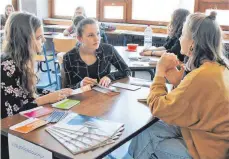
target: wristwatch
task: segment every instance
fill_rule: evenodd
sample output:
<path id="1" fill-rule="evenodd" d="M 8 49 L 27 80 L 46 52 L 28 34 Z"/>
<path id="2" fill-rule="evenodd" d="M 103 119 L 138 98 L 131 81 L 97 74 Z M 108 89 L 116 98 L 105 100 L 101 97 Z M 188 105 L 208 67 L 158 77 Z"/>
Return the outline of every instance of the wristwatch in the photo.
<path id="1" fill-rule="evenodd" d="M 154 52 L 152 49 L 151 56 L 154 56 L 153 52 Z"/>

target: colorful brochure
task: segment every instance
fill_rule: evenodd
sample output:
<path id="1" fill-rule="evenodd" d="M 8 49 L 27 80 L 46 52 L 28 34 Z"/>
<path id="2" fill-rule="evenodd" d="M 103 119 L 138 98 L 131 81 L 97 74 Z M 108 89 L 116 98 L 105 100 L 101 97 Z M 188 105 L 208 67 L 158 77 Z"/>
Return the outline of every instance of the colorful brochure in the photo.
<path id="1" fill-rule="evenodd" d="M 28 133 L 34 130 L 35 130 L 35 129 L 47 124 L 48 122 L 45 121 L 37 118 L 30 118 L 22 122 L 10 127 L 10 130 L 12 130 L 22 133 Z"/>
<path id="2" fill-rule="evenodd" d="M 28 118 L 35 118 L 43 116 L 49 114 L 53 111 L 52 109 L 47 107 L 40 106 L 29 110 L 28 110 L 20 112 L 19 114 Z"/>

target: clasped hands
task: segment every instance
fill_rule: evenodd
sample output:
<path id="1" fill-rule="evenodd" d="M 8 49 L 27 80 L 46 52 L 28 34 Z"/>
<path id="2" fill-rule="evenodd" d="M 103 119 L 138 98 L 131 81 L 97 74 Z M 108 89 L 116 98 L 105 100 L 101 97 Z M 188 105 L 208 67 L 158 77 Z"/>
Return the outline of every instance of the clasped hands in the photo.
<path id="1" fill-rule="evenodd" d="M 185 70 L 185 65 L 180 62 L 175 54 L 171 53 L 164 53 L 161 57 L 157 64 L 156 72 L 156 76 L 158 76 L 165 77 L 169 82 L 175 86 L 175 87 L 179 85 L 179 84 L 183 78 L 183 77 Z M 180 70 L 177 69 L 177 66 L 180 66 Z"/>

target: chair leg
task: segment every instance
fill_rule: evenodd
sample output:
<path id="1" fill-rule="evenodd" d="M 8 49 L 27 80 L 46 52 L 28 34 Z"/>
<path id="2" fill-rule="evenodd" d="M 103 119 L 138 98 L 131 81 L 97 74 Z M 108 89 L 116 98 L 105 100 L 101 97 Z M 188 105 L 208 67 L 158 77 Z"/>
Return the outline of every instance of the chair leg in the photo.
<path id="1" fill-rule="evenodd" d="M 132 77 L 135 77 L 135 71 L 132 71 Z"/>

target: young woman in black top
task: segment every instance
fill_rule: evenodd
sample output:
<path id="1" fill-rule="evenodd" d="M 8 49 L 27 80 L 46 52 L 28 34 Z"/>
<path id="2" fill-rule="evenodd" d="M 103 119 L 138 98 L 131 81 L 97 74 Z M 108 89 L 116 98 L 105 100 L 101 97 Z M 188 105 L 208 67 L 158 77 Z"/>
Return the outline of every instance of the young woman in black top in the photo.
<path id="1" fill-rule="evenodd" d="M 101 38 L 100 36 L 100 32 L 98 24 L 94 19 L 87 18 L 79 22 L 77 26 L 77 37 L 79 44 L 74 48 L 70 51 L 64 55 L 63 63 L 65 76 L 65 81 L 66 87 L 74 88 L 78 88 L 85 85 L 93 85 L 97 83 L 97 82 L 101 85 L 107 87 L 113 79 L 114 80 L 120 79 L 130 75 L 130 71 L 127 65 L 119 54 L 113 46 L 108 44 L 100 43 Z M 114 72 L 111 72 L 111 65 L 115 66 L 118 71 Z"/>
<path id="2" fill-rule="evenodd" d="M 188 10 L 184 9 L 178 9 L 174 11 L 172 15 L 171 21 L 168 27 L 168 32 L 169 36 L 167 37 L 166 42 L 162 47 L 159 47 L 152 49 L 143 50 L 143 52 L 139 53 L 143 56 L 160 56 L 164 53 L 166 52 L 170 52 L 175 54 L 177 55 L 179 60 L 183 62 L 184 61 L 184 57 L 180 52 L 181 49 L 179 39 L 181 35 L 183 26 L 183 24 L 185 21 L 187 16 L 190 14 Z"/>

